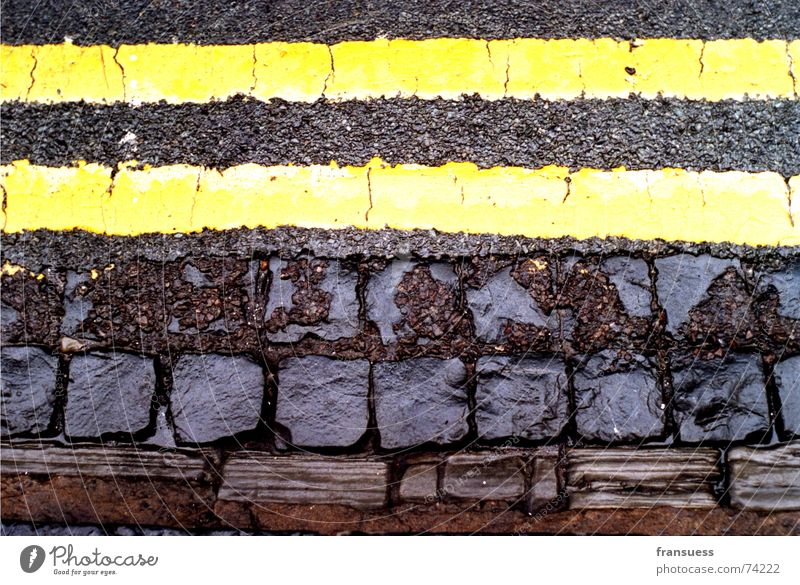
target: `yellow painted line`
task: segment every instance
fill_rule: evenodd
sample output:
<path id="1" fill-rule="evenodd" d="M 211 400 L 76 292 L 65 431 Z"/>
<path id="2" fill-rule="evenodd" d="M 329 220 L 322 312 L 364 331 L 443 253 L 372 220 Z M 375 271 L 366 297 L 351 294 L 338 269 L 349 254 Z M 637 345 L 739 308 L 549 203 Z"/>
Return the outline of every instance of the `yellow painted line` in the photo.
<path id="1" fill-rule="evenodd" d="M 109 235 L 136 235 L 146 233 L 180 233 L 237 228 L 293 226 L 333 229 L 351 226 L 363 229 L 435 229 L 444 232 L 488 233 L 553 238 L 567 236 L 578 238 L 618 236 L 641 239 L 723 242 L 757 245 L 800 245 L 800 176 L 787 181 L 776 173 L 716 172 L 690 172 L 679 169 L 641 170 L 637 171 L 584 169 L 570 173 L 564 166 L 533 169 L 514 167 L 478 168 L 472 163 L 450 163 L 436 167 L 409 164 L 392 166 L 375 159 L 365 166 L 264 166 L 249 164 L 218 170 L 185 165 L 137 168 L 134 163 L 121 164 L 118 169 L 83 162 L 71 167 L 44 167 L 20 161 L 0 168 L 0 181 L 6 200 L 4 226 L 6 233 L 37 229 L 68 230 L 76 228 Z"/>
<path id="2" fill-rule="evenodd" d="M 738 39 L 726 40 L 645 39 L 625 42 L 611 39 L 523 39 L 491 40 L 441 38 L 425 40 L 395 40 L 347 41 L 331 45 L 304 42 L 211 46 L 163 44 L 79 47 L 68 43 L 55 45 L 0 46 L 0 101 L 18 100 L 45 103 L 80 101 L 99 103 L 208 102 L 240 94 L 260 100 L 279 98 L 292 101 L 343 100 L 385 97 L 458 98 L 465 94 L 478 94 L 488 100 L 509 98 L 530 99 L 538 95 L 545 99 L 608 98 L 638 95 L 651 99 L 660 96 L 706 100 L 796 98 L 800 92 L 800 76 L 794 74 L 800 66 L 800 41 Z"/>

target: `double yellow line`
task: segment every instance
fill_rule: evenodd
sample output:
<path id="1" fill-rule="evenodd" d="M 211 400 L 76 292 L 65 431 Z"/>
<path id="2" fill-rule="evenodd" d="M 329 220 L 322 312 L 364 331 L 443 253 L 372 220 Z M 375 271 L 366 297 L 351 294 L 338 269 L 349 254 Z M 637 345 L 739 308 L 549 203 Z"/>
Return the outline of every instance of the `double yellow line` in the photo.
<path id="1" fill-rule="evenodd" d="M 377 159 L 361 167 L 243 165 L 221 170 L 190 166 L 138 167 L 134 161 L 115 168 L 82 162 L 68 167 L 43 167 L 20 161 L 0 168 L 0 183 L 4 200 L 3 231 L 80 229 L 111 235 L 188 232 L 246 227 L 279 227 L 436 229 L 445 232 L 491 233 L 537 237 L 608 237 L 723 242 L 758 245 L 800 245 L 800 177 L 785 178 L 773 173 L 705 172 L 665 169 L 635 171 L 584 169 L 574 173 L 563 167 L 481 169 L 463 162 L 440 166 L 388 165 Z M 357 100 L 381 97 L 457 99 L 464 94 L 478 94 L 485 99 L 563 99 L 666 96 L 683 99 L 798 99 L 800 41 L 644 39 L 639 41 L 516 39 L 505 40 L 439 39 L 417 41 L 377 39 L 334 44 L 280 43 L 228 46 L 165 45 L 79 46 L 71 45 L 1 46 L 0 100 L 51 104 L 80 101 L 100 103 L 208 102 L 242 94 L 258 100 Z"/>

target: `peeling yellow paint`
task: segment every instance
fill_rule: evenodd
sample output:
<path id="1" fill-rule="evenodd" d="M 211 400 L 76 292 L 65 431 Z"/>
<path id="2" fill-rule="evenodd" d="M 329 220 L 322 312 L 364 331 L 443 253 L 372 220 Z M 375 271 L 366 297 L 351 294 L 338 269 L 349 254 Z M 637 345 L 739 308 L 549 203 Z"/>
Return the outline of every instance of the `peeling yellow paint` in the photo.
<path id="1" fill-rule="evenodd" d="M 800 40 L 790 42 L 787 54 L 789 58 L 790 70 L 794 84 L 794 91 L 796 98 L 800 93 Z"/>
<path id="2" fill-rule="evenodd" d="M 373 41 L 347 41 L 331 46 L 334 66 L 325 96 L 332 99 L 363 99 L 373 97 L 408 97 L 414 94 L 416 85 L 413 74 L 409 76 L 407 69 L 405 74 L 394 69 L 402 64 L 395 62 L 396 42 L 384 38 Z"/>
<path id="3" fill-rule="evenodd" d="M 314 101 L 322 95 L 331 74 L 331 55 L 326 45 L 311 43 L 289 43 L 275 42 L 255 45 L 255 66 L 254 71 L 255 85 L 249 95 L 265 101 L 274 98 L 280 98 L 289 101 Z"/>
<path id="4" fill-rule="evenodd" d="M 115 50 L 108 46 L 99 46 L 81 47 L 66 43 L 62 45 L 46 45 L 34 47 L 36 66 L 34 72 L 34 81 L 27 96 L 28 101 L 51 103 L 83 100 L 95 103 L 110 103 L 124 100 L 124 92 L 122 71 L 115 61 Z"/>
<path id="5" fill-rule="evenodd" d="M 534 259 L 531 263 L 536 270 L 541 270 L 545 269 L 549 266 L 547 262 L 539 259 Z"/>
<path id="6" fill-rule="evenodd" d="M 44 273 L 37 273 L 29 270 L 23 266 L 11 263 L 9 260 L 6 260 L 0 269 L 0 273 L 4 276 L 13 276 L 20 272 L 27 272 L 29 275 L 37 280 L 42 280 L 46 277 Z"/>
<path id="7" fill-rule="evenodd" d="M 143 45 L 121 45 L 117 54 L 117 60 L 124 71 L 126 101 L 143 103 L 164 100 L 169 103 L 194 102 L 205 102 L 215 99 L 224 99 L 238 94 L 249 95 L 254 84 L 253 45 L 208 46 L 147 44 Z"/>
<path id="8" fill-rule="evenodd" d="M 10 101 L 15 100 L 22 101 L 27 99 L 27 94 L 32 82 L 31 73 L 34 69 L 35 65 L 34 53 L 35 47 L 27 45 L 17 46 L 0 45 L 0 101 Z"/>
<path id="9" fill-rule="evenodd" d="M 185 165 L 141 168 L 122 163 L 113 177 L 111 168 L 85 163 L 66 168 L 39 167 L 22 160 L 0 168 L 0 181 L 7 194 L 7 233 L 38 229 L 67 230 L 75 228 L 112 235 L 130 235 L 283 226 L 377 229 L 435 229 L 444 232 L 489 233 L 543 237 L 571 236 L 577 238 L 618 236 L 639 239 L 727 242 L 756 245 L 800 245 L 800 229 L 792 220 L 798 209 L 798 176 L 787 181 L 776 173 L 714 172 L 690 172 L 676 168 L 640 171 L 583 169 L 570 173 L 564 166 L 535 169 L 512 167 L 478 168 L 472 163 L 450 163 L 436 167 L 409 164 L 392 166 L 377 159 L 362 167 L 240 165 L 221 171 Z"/>
<path id="10" fill-rule="evenodd" d="M 12 264 L 10 261 L 6 260 L 3 264 L 0 270 L 0 274 L 7 276 L 12 276 L 16 274 L 21 271 L 25 271 L 26 269 L 20 265 Z"/>
<path id="11" fill-rule="evenodd" d="M 18 232 L 37 224 L 47 225 L 48 229 L 61 230 L 80 229 L 102 233 L 104 224 L 102 201 L 111 187 L 111 168 L 95 164 L 80 164 L 74 167 L 48 167 L 32 165 L 24 160 L 2 167 L 2 184 L 6 194 L 6 232 Z"/>
<path id="12" fill-rule="evenodd" d="M 191 212 L 196 195 L 198 182 L 201 169 L 187 165 L 170 165 L 141 170 L 123 168 L 117 172 L 110 195 L 104 198 L 102 207 L 105 224 L 105 232 L 111 234 L 137 234 L 149 232 L 172 233 L 183 231 L 190 225 Z"/>
<path id="13" fill-rule="evenodd" d="M 374 41 L 346 41 L 331 46 L 334 70 L 324 95 L 331 99 L 362 99 L 374 97 L 408 97 L 415 96 L 425 99 L 443 98 L 453 99 L 465 94 L 477 93 L 489 98 L 503 98 L 504 91 L 506 60 L 503 55 L 492 56 L 491 43 L 473 39 L 432 39 L 419 41 L 378 39 Z"/>
<path id="14" fill-rule="evenodd" d="M 322 98 L 337 100 L 385 97 L 456 99 L 465 94 L 476 94 L 490 100 L 504 97 L 558 99 L 625 97 L 632 93 L 651 99 L 659 95 L 705 100 L 797 98 L 797 76 L 791 77 L 800 56 L 799 41 L 736 39 L 707 41 L 686 39 L 546 39 L 526 38 L 499 40 L 439 38 L 422 40 L 384 39 L 339 42 L 334 45 L 278 42 L 241 45 L 200 46 L 177 44 L 121 45 L 117 51 L 106 46 L 79 47 L 69 44 L 34 46 L 2 46 L 2 75 L 0 99 L 50 103 L 68 101 L 150 103 L 161 101 L 172 103 L 217 101 L 239 94 L 261 100 L 280 99 L 309 102 Z"/>
<path id="15" fill-rule="evenodd" d="M 100 277 L 101 273 L 99 269 L 93 268 L 89 272 L 91 280 L 96 280 Z M 114 269 L 115 265 L 112 263 L 102 269 L 103 272 L 108 272 Z"/>
<path id="16" fill-rule="evenodd" d="M 709 41 L 705 43 L 702 59 L 703 69 L 700 77 L 701 85 L 700 97 L 711 100 L 718 100 L 730 98 L 739 98 L 743 95 L 753 98 L 781 97 L 786 98 L 794 96 L 794 88 L 789 68 L 787 43 L 783 41 L 771 40 L 760 42 L 750 39 Z"/>
<path id="17" fill-rule="evenodd" d="M 581 78 L 581 58 L 592 41 L 584 39 L 573 40 L 563 39 L 552 40 L 540 39 L 517 39 L 512 41 L 508 41 L 509 79 L 507 86 L 507 96 L 528 99 L 538 95 L 546 99 L 573 99 L 581 96 L 585 89 Z"/>
<path id="18" fill-rule="evenodd" d="M 636 93 L 650 100 L 658 96 L 702 98 L 700 79 L 701 67 L 700 61 L 704 44 L 701 40 L 658 39 L 637 40 L 633 45 L 632 57 L 633 83 Z"/>
<path id="19" fill-rule="evenodd" d="M 269 167 L 250 164 L 230 168 L 223 171 L 211 170 L 204 172 L 200 182 L 200 191 L 191 225 L 192 230 L 207 227 L 218 229 L 241 227 L 260 227 L 272 228 L 282 225 L 294 225 L 302 227 L 317 227 L 338 228 L 350 226 L 365 227 L 365 214 L 368 206 L 367 169 L 363 167 L 312 166 L 308 167 L 281 166 Z"/>

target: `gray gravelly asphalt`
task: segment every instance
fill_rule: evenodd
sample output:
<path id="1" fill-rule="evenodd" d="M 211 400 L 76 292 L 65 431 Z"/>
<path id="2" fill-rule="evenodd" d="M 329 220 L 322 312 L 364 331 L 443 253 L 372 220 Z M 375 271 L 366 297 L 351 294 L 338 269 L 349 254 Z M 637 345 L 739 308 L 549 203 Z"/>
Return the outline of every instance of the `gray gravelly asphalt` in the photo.
<path id="1" fill-rule="evenodd" d="M 441 36 L 480 38 L 548 37 L 561 38 L 610 36 L 620 38 L 645 37 L 795 39 L 800 35 L 800 3 L 795 0 L 729 0 L 725 1 L 671 0 L 407 0 L 388 2 L 384 0 L 255 0 L 235 2 L 228 0 L 205 0 L 194 2 L 183 0 L 130 0 L 123 2 L 67 2 L 63 0 L 3 0 L 2 5 L 3 42 L 11 44 L 62 42 L 65 36 L 80 44 L 111 44 L 151 42 L 246 43 L 273 40 L 306 40 L 326 42 L 380 37 L 428 38 Z"/>
<path id="2" fill-rule="evenodd" d="M 273 252 L 290 258 L 305 252 L 321 257 L 342 258 L 351 256 L 436 258 L 499 255 L 519 255 L 540 252 L 558 254 L 596 254 L 600 255 L 631 254 L 708 253 L 720 258 L 732 257 L 756 259 L 762 262 L 790 257 L 800 257 L 800 247 L 777 247 L 759 248 L 726 244 L 697 244 L 666 242 L 658 240 L 643 241 L 618 238 L 576 240 L 572 238 L 546 239 L 492 235 L 444 234 L 431 230 L 400 231 L 387 229 L 372 231 L 363 231 L 351 228 L 332 230 L 297 228 L 282 228 L 267 230 L 258 228 L 171 235 L 153 234 L 133 237 L 103 236 L 77 230 L 58 232 L 43 230 L 0 236 L 4 259 L 34 270 L 49 266 L 68 266 L 76 270 L 86 270 L 113 263 L 143 258 L 160 262 L 188 256 L 215 255 L 256 256 L 262 258 Z"/>
<path id="3" fill-rule="evenodd" d="M 2 130 L 2 163 L 26 158 L 37 164 L 62 165 L 82 160 L 111 164 L 130 159 L 152 164 L 186 163 L 221 168 L 243 163 L 278 164 L 328 164 L 332 159 L 341 164 L 363 165 L 376 155 L 391 163 L 443 164 L 449 161 L 471 161 L 483 167 L 510 165 L 533 167 L 556 164 L 574 167 L 611 168 L 623 166 L 631 169 L 673 167 L 700 170 L 774 171 L 789 177 L 800 173 L 800 102 L 788 100 L 705 103 L 671 99 L 648 100 L 637 98 L 605 100 L 549 101 L 503 100 L 492 102 L 469 96 L 461 101 L 398 99 L 303 104 L 278 101 L 267 103 L 238 98 L 205 104 L 129 106 L 122 104 L 107 106 L 79 104 L 37 105 L 14 103 L 4 105 Z"/>

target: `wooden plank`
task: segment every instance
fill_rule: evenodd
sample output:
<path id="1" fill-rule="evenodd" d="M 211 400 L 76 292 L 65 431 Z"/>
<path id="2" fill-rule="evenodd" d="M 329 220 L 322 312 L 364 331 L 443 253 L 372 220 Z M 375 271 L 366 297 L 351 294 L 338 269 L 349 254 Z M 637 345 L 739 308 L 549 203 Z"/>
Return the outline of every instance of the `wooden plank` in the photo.
<path id="1" fill-rule="evenodd" d="M 717 466 L 718 454 L 715 450 L 701 449 L 686 451 L 663 449 L 572 449 L 568 455 L 568 490 L 571 509 L 617 507 L 624 508 L 666 506 L 701 508 L 712 508 L 718 505 L 713 490 L 714 484 L 720 480 L 720 472 Z"/>
<path id="2" fill-rule="evenodd" d="M 728 452 L 728 460 L 731 472 L 730 487 L 731 505 L 736 508 L 764 511 L 781 511 L 800 510 L 800 441 L 769 448 L 735 447 Z"/>
<path id="3" fill-rule="evenodd" d="M 386 463 L 361 459 L 337 459 L 317 457 L 272 456 L 264 453 L 244 452 L 233 455 L 223 466 L 223 480 L 217 499 L 247 503 L 328 504 L 337 504 L 360 508 L 376 508 L 386 505 L 389 467 Z"/>
<path id="4" fill-rule="evenodd" d="M 174 452 L 144 451 L 130 447 L 77 446 L 31 445 L 8 445 L 0 447 L 0 473 L 5 476 L 19 474 L 40 474 L 54 476 L 94 478 L 113 478 L 124 477 L 137 479 L 199 481 L 204 479 L 208 461 L 206 455 L 201 452 L 191 455 Z"/>

